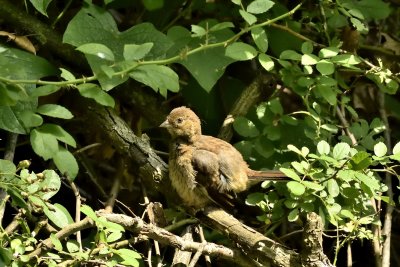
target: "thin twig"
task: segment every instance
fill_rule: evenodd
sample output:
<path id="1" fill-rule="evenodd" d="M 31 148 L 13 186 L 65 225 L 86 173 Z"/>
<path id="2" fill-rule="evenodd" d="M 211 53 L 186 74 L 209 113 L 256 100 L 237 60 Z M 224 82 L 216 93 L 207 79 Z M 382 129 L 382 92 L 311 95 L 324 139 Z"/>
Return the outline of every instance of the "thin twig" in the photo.
<path id="1" fill-rule="evenodd" d="M 66 180 L 67 180 L 74 194 L 75 198 L 75 223 L 77 223 L 81 221 L 81 214 L 80 210 L 81 204 L 81 198 L 79 190 L 73 181 L 67 176 L 66 175 Z M 81 232 L 79 231 L 76 232 L 76 237 L 77 241 L 79 244 L 80 251 L 82 251 L 82 247 Z"/>
<path id="2" fill-rule="evenodd" d="M 390 266 L 390 257 L 391 241 L 392 219 L 392 215 L 394 208 L 392 204 L 393 198 L 392 180 L 392 176 L 389 172 L 385 172 L 385 183 L 387 187 L 387 195 L 389 200 L 386 206 L 385 218 L 382 230 L 382 234 L 385 238 L 382 248 L 382 261 L 381 266 Z M 392 151 L 392 147 L 390 133 L 390 126 L 387 118 L 387 114 L 385 108 L 385 96 L 383 92 L 379 91 L 378 96 L 379 110 L 381 118 L 382 119 L 386 129 L 384 133 L 385 139 L 385 143 L 388 151 Z"/>
<path id="3" fill-rule="evenodd" d="M 336 112 L 338 116 L 338 117 L 341 122 L 343 126 L 347 136 L 349 137 L 351 141 L 353 146 L 355 146 L 357 145 L 357 141 L 354 135 L 349 129 L 349 124 L 346 119 L 339 107 L 337 107 Z"/>
<path id="4" fill-rule="evenodd" d="M 117 171 L 112 188 L 110 192 L 109 197 L 106 203 L 105 208 L 106 211 L 111 212 L 113 211 L 113 208 L 120 189 L 121 180 L 124 174 L 124 169 L 125 171 L 124 164 L 125 164 L 123 159 L 121 156 L 118 160 L 118 164 Z"/>

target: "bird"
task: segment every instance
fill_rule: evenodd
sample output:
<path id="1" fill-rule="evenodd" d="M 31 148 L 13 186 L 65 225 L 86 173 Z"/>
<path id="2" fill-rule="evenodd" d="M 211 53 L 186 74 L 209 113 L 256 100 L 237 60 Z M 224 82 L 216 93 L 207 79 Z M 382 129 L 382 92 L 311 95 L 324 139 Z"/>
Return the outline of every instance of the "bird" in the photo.
<path id="1" fill-rule="evenodd" d="M 172 186 L 177 192 L 183 201 L 184 205 L 196 209 L 201 209 L 211 205 L 233 205 L 231 200 L 234 199 L 235 195 L 248 189 L 254 180 L 275 180 L 288 179 L 281 171 L 257 171 L 250 169 L 238 150 L 229 143 L 221 139 L 211 136 L 202 134 L 201 122 L 198 116 L 188 107 L 182 106 L 173 109 L 160 126 L 167 129 L 171 137 L 169 152 L 169 174 Z"/>

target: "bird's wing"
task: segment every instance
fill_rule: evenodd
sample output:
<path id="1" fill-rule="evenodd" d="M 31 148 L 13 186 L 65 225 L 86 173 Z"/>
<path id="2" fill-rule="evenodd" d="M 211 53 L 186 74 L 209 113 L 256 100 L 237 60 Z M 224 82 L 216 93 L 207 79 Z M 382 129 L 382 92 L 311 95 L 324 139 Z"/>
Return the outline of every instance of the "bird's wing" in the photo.
<path id="1" fill-rule="evenodd" d="M 229 184 L 232 177 L 226 162 L 222 159 L 216 154 L 210 151 L 203 149 L 197 149 L 193 151 L 192 159 L 192 163 L 194 168 L 198 173 L 196 181 L 202 184 L 207 184 L 215 189 L 220 192 L 225 192 L 229 191 Z"/>
<path id="2" fill-rule="evenodd" d="M 230 178 L 226 174 L 221 171 L 221 167 L 220 162 L 218 155 L 210 151 L 203 149 L 197 149 L 193 151 L 192 158 L 192 164 L 195 171 L 197 172 L 196 177 L 196 181 L 204 187 L 207 191 L 210 197 L 216 202 L 224 207 L 227 205 L 232 206 L 232 202 L 233 196 L 229 194 L 228 185 Z"/>

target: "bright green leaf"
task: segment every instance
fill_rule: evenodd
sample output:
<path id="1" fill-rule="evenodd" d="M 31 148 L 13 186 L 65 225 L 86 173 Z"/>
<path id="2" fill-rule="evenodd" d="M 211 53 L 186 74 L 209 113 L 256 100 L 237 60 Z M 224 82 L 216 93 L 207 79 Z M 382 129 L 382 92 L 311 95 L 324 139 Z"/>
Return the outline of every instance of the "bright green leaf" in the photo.
<path id="1" fill-rule="evenodd" d="M 333 158 L 338 159 L 338 160 L 343 159 L 348 156 L 348 155 L 350 151 L 350 146 L 346 143 L 339 143 L 335 145 L 333 149 Z"/>
<path id="2" fill-rule="evenodd" d="M 400 142 L 397 142 L 393 148 L 393 154 L 397 154 L 400 153 Z"/>
<path id="3" fill-rule="evenodd" d="M 280 54 L 279 58 L 285 60 L 291 60 L 300 61 L 302 59 L 302 55 L 293 50 L 285 50 Z"/>
<path id="4" fill-rule="evenodd" d="M 83 97 L 90 98 L 94 99 L 96 102 L 104 106 L 113 107 L 115 106 L 115 102 L 113 98 L 99 87 L 98 85 L 89 83 L 84 83 L 86 84 L 81 84 L 77 86 L 77 88 L 79 92 Z"/>
<path id="5" fill-rule="evenodd" d="M 37 108 L 37 112 L 43 115 L 49 116 L 52 117 L 65 119 L 69 119 L 73 118 L 73 116 L 71 112 L 69 110 L 62 106 L 54 104 L 45 104 L 43 105 L 42 105 Z"/>
<path id="6" fill-rule="evenodd" d="M 329 195 L 333 197 L 337 197 L 339 195 L 340 191 L 339 185 L 335 179 L 329 179 L 327 182 L 327 188 Z"/>
<path id="7" fill-rule="evenodd" d="M 239 12 L 242 17 L 249 25 L 253 25 L 257 20 L 257 18 L 253 15 L 241 9 L 240 8 Z"/>
<path id="8" fill-rule="evenodd" d="M 316 69 L 323 75 L 330 75 L 334 73 L 335 71 L 335 67 L 333 63 L 327 60 L 320 60 L 316 65 Z"/>
<path id="9" fill-rule="evenodd" d="M 293 209 L 293 210 L 289 212 L 288 217 L 288 221 L 292 222 L 296 221 L 299 217 L 299 213 L 298 209 Z"/>
<path id="10" fill-rule="evenodd" d="M 76 143 L 73 137 L 60 126 L 55 124 L 44 124 L 36 130 L 41 131 L 39 132 L 50 134 L 57 138 L 58 140 L 67 144 L 75 148 L 76 147 Z"/>
<path id="11" fill-rule="evenodd" d="M 239 42 L 237 42 L 230 45 L 226 48 L 225 55 L 236 60 L 244 61 L 245 60 L 249 60 L 253 58 L 257 55 L 257 53 L 256 49 L 252 46 L 245 43 Z"/>
<path id="12" fill-rule="evenodd" d="M 60 76 L 67 81 L 71 81 L 76 79 L 74 75 L 69 71 L 63 68 L 60 68 L 61 72 Z"/>
<path id="13" fill-rule="evenodd" d="M 51 0 L 30 0 L 30 1 L 37 11 L 38 11 L 43 15 L 47 17 L 48 17 L 47 12 L 48 5 L 53 1 Z"/>
<path id="14" fill-rule="evenodd" d="M 280 168 L 279 170 L 284 173 L 284 174 L 290 178 L 292 178 L 292 179 L 297 181 L 301 181 L 301 179 L 298 174 L 294 171 L 290 169 L 284 168 Z"/>
<path id="15" fill-rule="evenodd" d="M 307 41 L 308 42 L 304 42 L 301 47 L 301 50 L 303 54 L 311 54 L 313 50 L 313 45 L 312 43 Z"/>
<path id="16" fill-rule="evenodd" d="M 321 185 L 315 182 L 305 181 L 302 182 L 305 187 L 306 185 L 306 187 L 316 191 L 320 191 L 324 189 L 324 186 Z"/>
<path id="17" fill-rule="evenodd" d="M 192 37 L 200 37 L 206 35 L 207 33 L 206 29 L 203 28 L 203 27 L 196 25 L 191 25 Z"/>
<path id="18" fill-rule="evenodd" d="M 325 140 L 321 140 L 323 141 L 318 142 L 317 146 L 317 150 L 320 155 L 325 155 L 329 154 L 330 150 L 330 146 Z"/>
<path id="19" fill-rule="evenodd" d="M 67 173 L 69 178 L 73 181 L 76 177 L 78 173 L 79 169 L 78 164 L 75 158 L 71 152 L 62 147 L 60 147 L 58 153 L 57 152 L 53 158 L 53 159 L 56 166 L 62 174 L 63 174 Z"/>
<path id="20" fill-rule="evenodd" d="M 53 244 L 55 249 L 59 251 L 62 251 L 63 248 L 61 243 L 57 236 L 53 233 L 50 234 L 50 239 Z"/>
<path id="21" fill-rule="evenodd" d="M 106 60 L 110 61 L 114 61 L 115 58 L 113 52 L 106 46 L 102 44 L 98 43 L 86 43 L 88 44 L 84 44 L 77 47 L 76 50 L 83 52 L 85 54 L 93 55 Z"/>
<path id="22" fill-rule="evenodd" d="M 52 85 L 46 85 L 38 87 L 31 91 L 30 96 L 33 97 L 46 96 L 51 94 L 61 89 L 61 87 L 60 86 Z"/>
<path id="23" fill-rule="evenodd" d="M 361 63 L 361 60 L 356 56 L 352 54 L 341 54 L 343 55 L 338 55 L 331 58 L 331 61 L 338 64 L 345 66 L 354 65 Z"/>
<path id="24" fill-rule="evenodd" d="M 221 22 L 223 23 L 219 23 L 211 27 L 209 30 L 211 32 L 219 31 L 223 29 L 229 28 L 233 28 L 234 26 L 235 25 L 231 22 Z"/>
<path id="25" fill-rule="evenodd" d="M 274 66 L 274 62 L 268 55 L 264 54 L 259 54 L 258 59 L 261 65 L 265 70 L 269 71 L 273 70 Z"/>
<path id="26" fill-rule="evenodd" d="M 256 45 L 261 52 L 264 53 L 268 50 L 268 39 L 265 31 L 263 28 L 259 27 L 260 28 L 255 28 L 251 30 L 251 35 Z"/>
<path id="27" fill-rule="evenodd" d="M 269 10 L 275 4 L 273 1 L 267 0 L 253 0 L 247 7 L 247 12 L 254 14 L 260 14 L 265 12 Z"/>
<path id="28" fill-rule="evenodd" d="M 155 91 L 166 97 L 167 90 L 174 92 L 179 92 L 179 78 L 177 74 L 170 68 L 166 66 L 160 65 L 143 65 L 138 67 L 128 75 L 138 81 L 150 87 Z"/>
<path id="29" fill-rule="evenodd" d="M 138 60 L 143 58 L 149 53 L 152 48 L 154 44 L 150 42 L 148 43 L 144 43 L 139 45 L 133 44 L 125 44 L 123 54 L 125 60 L 129 61 L 134 60 Z"/>
<path id="30" fill-rule="evenodd" d="M 306 66 L 309 65 L 315 65 L 320 59 L 316 56 L 312 54 L 305 54 L 301 56 L 301 64 Z"/>
<path id="31" fill-rule="evenodd" d="M 290 192 L 291 193 L 294 195 L 299 196 L 303 195 L 305 192 L 305 186 L 299 182 L 295 181 L 291 181 L 286 184 L 286 185 Z"/>
<path id="32" fill-rule="evenodd" d="M 322 48 L 319 52 L 319 57 L 324 58 L 330 58 L 336 56 L 339 52 L 339 48 L 335 47 L 329 47 L 325 48 Z"/>
<path id="33" fill-rule="evenodd" d="M 374 153 L 377 157 L 381 157 L 385 156 L 387 152 L 387 148 L 385 144 L 382 142 L 377 142 L 379 143 L 375 144 L 374 149 Z"/>
<path id="34" fill-rule="evenodd" d="M 51 134 L 45 133 L 43 133 L 35 129 L 31 131 L 30 136 L 30 142 L 33 149 L 36 154 L 42 157 L 46 160 L 47 160 L 53 157 L 57 154 L 58 150 L 58 142 L 55 136 Z"/>

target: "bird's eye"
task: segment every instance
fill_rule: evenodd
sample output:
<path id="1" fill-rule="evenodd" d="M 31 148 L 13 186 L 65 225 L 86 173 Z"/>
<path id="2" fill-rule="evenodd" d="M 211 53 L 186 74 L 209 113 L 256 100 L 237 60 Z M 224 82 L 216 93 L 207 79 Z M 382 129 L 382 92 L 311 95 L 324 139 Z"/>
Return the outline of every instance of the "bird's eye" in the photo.
<path id="1" fill-rule="evenodd" d="M 178 118 L 177 121 L 178 124 L 180 124 L 184 121 L 183 120 L 182 118 Z"/>

